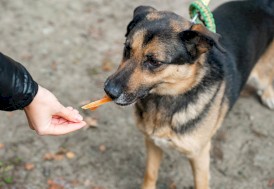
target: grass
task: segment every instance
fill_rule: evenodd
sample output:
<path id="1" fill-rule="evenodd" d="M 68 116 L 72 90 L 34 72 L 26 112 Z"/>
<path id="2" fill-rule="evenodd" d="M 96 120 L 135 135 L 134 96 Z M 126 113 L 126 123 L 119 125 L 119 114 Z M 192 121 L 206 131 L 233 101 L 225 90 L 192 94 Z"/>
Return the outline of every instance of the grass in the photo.
<path id="1" fill-rule="evenodd" d="M 15 168 L 21 165 L 22 164 L 22 160 L 18 157 L 14 157 L 4 161 L 5 160 L 0 160 L 0 187 L 7 185 L 13 184 L 14 182 L 13 173 L 14 175 Z"/>

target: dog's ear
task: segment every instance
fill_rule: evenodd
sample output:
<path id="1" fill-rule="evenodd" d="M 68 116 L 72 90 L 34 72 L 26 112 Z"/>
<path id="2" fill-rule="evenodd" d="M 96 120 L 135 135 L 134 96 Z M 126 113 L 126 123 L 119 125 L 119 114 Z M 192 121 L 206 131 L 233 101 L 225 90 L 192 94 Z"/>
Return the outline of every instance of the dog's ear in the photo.
<path id="1" fill-rule="evenodd" d="M 129 33 L 140 21 L 144 19 L 146 15 L 150 12 L 156 11 L 157 10 L 152 7 L 148 6 L 137 6 L 139 7 L 135 8 L 133 15 L 133 20 L 129 23 L 127 27 L 127 31 L 125 35 L 127 37 Z"/>
<path id="2" fill-rule="evenodd" d="M 188 52 L 191 57 L 192 61 L 198 58 L 201 54 L 205 53 L 215 46 L 218 49 L 223 52 L 225 51 L 219 42 L 220 36 L 219 34 L 211 32 L 211 31 L 201 24 L 195 24 L 188 30 L 184 31 L 179 34 L 181 39 L 184 43 Z"/>
<path id="3" fill-rule="evenodd" d="M 145 14 L 145 15 L 150 12 L 156 11 L 157 10 L 150 6 L 139 6 L 135 8 L 133 16 L 134 17 L 141 14 Z"/>

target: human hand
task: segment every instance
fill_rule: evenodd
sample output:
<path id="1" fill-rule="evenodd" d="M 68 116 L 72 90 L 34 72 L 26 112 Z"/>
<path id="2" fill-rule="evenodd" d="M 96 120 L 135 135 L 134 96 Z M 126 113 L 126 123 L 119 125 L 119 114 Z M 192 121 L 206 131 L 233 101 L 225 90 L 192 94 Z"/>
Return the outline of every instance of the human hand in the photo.
<path id="1" fill-rule="evenodd" d="M 32 102 L 24 108 L 25 113 L 27 117 L 30 128 L 34 129 L 39 135 L 60 135 L 75 131 L 85 126 L 86 124 L 83 119 L 79 112 L 71 107 L 64 107 L 51 92 L 44 88 L 39 85 L 38 91 Z"/>

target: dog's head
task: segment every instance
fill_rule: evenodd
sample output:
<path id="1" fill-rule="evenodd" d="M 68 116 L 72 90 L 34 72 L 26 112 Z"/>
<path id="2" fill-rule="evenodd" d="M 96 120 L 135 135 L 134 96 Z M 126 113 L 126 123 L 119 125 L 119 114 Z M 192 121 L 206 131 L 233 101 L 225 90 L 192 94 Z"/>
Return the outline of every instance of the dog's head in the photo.
<path id="1" fill-rule="evenodd" d="M 128 25 L 127 30 L 122 62 L 115 73 L 108 78 L 105 83 L 105 91 L 118 105 L 128 105 L 145 96 L 150 93 L 154 93 L 162 95 L 176 95 L 181 94 L 191 89 L 197 82 L 203 73 L 204 54 L 210 50 L 214 46 L 219 47 L 218 39 L 219 35 L 211 32 L 202 25 L 198 24 L 193 24 L 185 19 L 174 13 L 165 11 L 158 11 L 152 7 L 144 6 L 140 6 L 135 9 L 133 19 Z"/>

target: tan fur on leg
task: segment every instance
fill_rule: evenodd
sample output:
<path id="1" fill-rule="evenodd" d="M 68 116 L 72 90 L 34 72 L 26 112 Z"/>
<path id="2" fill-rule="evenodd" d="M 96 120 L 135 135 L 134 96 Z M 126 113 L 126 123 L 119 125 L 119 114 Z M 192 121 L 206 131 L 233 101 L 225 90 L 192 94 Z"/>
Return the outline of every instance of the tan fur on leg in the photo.
<path id="1" fill-rule="evenodd" d="M 267 50 L 259 60 L 252 72 L 249 78 L 248 84 L 249 84 L 256 88 L 259 94 L 264 105 L 265 105 L 269 108 L 274 110 L 274 91 L 272 83 L 274 78 L 274 56 L 273 58 L 274 50 L 274 42 L 272 42 L 272 43 Z"/>
<path id="2" fill-rule="evenodd" d="M 156 189 L 156 185 L 158 174 L 158 172 L 163 153 L 161 149 L 154 144 L 152 140 L 146 137 L 147 156 L 146 168 L 143 186 L 142 185 L 142 189 Z"/>
<path id="3" fill-rule="evenodd" d="M 190 161 L 194 176 L 195 189 L 209 189 L 209 185 L 210 173 L 209 169 L 210 159 L 210 149 L 211 143 L 209 142 L 203 149 L 200 154 L 188 160 Z"/>

